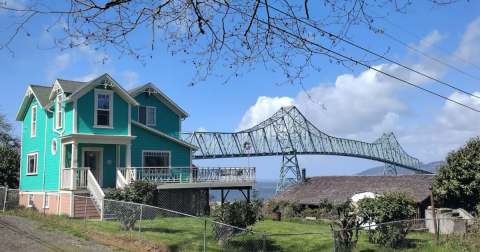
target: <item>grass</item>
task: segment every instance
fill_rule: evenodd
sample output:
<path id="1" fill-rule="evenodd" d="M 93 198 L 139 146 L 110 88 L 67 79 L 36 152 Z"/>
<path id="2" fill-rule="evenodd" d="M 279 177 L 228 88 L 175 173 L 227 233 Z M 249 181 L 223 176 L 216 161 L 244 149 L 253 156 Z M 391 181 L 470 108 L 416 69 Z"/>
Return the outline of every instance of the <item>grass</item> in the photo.
<path id="1" fill-rule="evenodd" d="M 206 228 L 207 251 L 263 251 L 263 236 L 250 234 L 240 237 L 236 237 L 230 242 L 222 246 L 212 238 L 212 224 L 208 221 L 206 226 L 203 220 L 192 218 L 161 218 L 150 220 L 143 220 L 141 226 L 141 235 L 139 233 L 140 223 L 137 222 L 134 229 L 129 231 L 121 230 L 118 222 L 86 221 L 86 228 L 83 221 L 60 216 L 49 216 L 44 219 L 38 215 L 16 214 L 43 221 L 47 228 L 57 228 L 86 239 L 89 235 L 101 234 L 129 240 L 138 240 L 139 234 L 142 240 L 149 242 L 149 246 L 155 245 L 162 249 L 157 251 L 203 251 L 204 228 Z M 480 245 L 478 241 L 470 241 L 454 236 L 441 236 L 441 246 L 435 246 L 435 234 L 425 233 L 410 233 L 406 240 L 409 245 L 395 251 L 447 252 L 466 251 L 480 251 Z M 314 234 L 309 235 L 290 235 L 268 236 L 265 244 L 268 251 L 333 251 L 333 242 L 331 234 Z M 308 221 L 297 219 L 276 222 L 268 219 L 257 224 L 251 229 L 259 233 L 274 234 L 297 233 L 328 232 L 329 228 L 327 223 L 320 221 Z M 383 252 L 392 251 L 392 248 L 384 248 L 367 242 L 366 235 L 361 233 L 357 247 L 357 251 L 370 252 Z"/>

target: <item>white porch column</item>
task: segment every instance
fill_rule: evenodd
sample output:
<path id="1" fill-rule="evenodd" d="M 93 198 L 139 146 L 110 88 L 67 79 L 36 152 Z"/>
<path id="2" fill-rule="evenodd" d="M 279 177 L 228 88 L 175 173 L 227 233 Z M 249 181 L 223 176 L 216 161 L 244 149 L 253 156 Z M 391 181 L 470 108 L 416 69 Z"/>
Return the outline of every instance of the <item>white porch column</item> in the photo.
<path id="1" fill-rule="evenodd" d="M 132 173 L 131 166 L 131 144 L 126 144 L 125 158 L 126 176 L 126 180 L 129 182 L 135 179 L 136 177 L 135 171 L 134 169 Z M 132 177 L 133 174 L 133 179 Z"/>
<path id="2" fill-rule="evenodd" d="M 72 168 L 70 175 L 71 173 L 71 190 L 76 190 L 77 188 L 77 177 L 76 170 L 72 169 L 75 168 L 78 168 L 78 143 L 74 143 L 72 144 L 71 159 L 71 168 Z"/>

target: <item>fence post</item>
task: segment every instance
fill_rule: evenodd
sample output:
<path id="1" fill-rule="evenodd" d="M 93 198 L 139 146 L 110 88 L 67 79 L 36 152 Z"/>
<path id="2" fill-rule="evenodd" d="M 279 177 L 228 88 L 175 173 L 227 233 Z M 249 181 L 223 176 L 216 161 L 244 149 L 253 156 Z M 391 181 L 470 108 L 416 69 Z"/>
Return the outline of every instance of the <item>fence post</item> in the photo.
<path id="1" fill-rule="evenodd" d="M 8 186 L 6 186 L 5 189 L 4 201 L 3 206 L 3 212 L 5 212 L 6 205 L 7 201 L 8 190 Z"/>
<path id="2" fill-rule="evenodd" d="M 333 231 L 333 252 L 336 252 L 336 238 L 335 231 Z"/>
<path id="3" fill-rule="evenodd" d="M 86 203 L 85 205 L 84 220 L 84 228 L 86 225 L 87 213 L 88 199 L 89 198 L 85 198 Z"/>
<path id="4" fill-rule="evenodd" d="M 140 217 L 139 232 L 139 237 L 141 237 L 142 221 L 143 209 L 143 205 L 140 205 Z"/>
<path id="5" fill-rule="evenodd" d="M 266 246 L 266 239 L 265 230 L 263 233 L 263 251 L 266 252 L 267 251 Z"/>
<path id="6" fill-rule="evenodd" d="M 204 236 L 203 247 L 203 251 L 206 252 L 206 233 L 207 221 L 205 218 L 204 223 Z"/>

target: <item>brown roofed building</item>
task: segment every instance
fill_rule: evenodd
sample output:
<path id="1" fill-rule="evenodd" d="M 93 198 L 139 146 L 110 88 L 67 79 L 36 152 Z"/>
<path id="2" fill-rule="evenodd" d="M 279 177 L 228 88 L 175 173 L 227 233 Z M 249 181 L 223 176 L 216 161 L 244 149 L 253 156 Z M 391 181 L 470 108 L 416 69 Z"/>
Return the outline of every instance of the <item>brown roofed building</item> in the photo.
<path id="1" fill-rule="evenodd" d="M 308 177 L 304 180 L 300 181 L 288 188 L 283 192 L 272 198 L 275 200 L 285 200 L 311 206 L 317 206 L 320 198 L 326 198 L 332 201 L 339 202 L 343 202 L 351 198 L 356 194 L 369 192 L 381 194 L 392 192 L 403 192 L 409 195 L 418 203 L 419 217 L 423 217 L 423 211 L 429 204 L 429 188 L 434 182 L 435 175 L 431 174 L 416 174 L 414 175 L 382 175 L 328 176 L 318 176 Z"/>

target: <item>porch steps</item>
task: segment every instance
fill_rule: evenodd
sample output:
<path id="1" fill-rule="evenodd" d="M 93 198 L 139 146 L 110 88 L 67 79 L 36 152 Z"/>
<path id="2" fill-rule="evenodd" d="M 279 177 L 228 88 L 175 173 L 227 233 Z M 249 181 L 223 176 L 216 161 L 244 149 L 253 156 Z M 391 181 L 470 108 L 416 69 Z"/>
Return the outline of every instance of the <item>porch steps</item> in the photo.
<path id="1" fill-rule="evenodd" d="M 74 208 L 74 217 L 80 217 L 84 218 L 86 212 L 87 219 L 100 219 L 100 214 L 94 204 L 95 204 L 90 197 L 85 200 L 85 198 L 77 197 L 75 197 Z M 88 197 L 91 195 L 87 194 L 83 195 L 83 194 L 80 196 L 84 196 Z"/>

